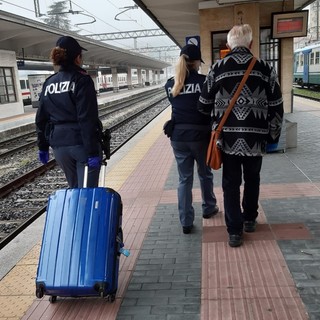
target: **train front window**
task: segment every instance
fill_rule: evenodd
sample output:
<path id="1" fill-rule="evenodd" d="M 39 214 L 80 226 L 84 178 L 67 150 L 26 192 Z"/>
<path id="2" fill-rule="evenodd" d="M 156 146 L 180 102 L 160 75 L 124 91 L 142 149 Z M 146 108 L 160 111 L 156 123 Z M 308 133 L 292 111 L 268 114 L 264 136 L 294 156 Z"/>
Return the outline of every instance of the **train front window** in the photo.
<path id="1" fill-rule="evenodd" d="M 13 68 L 1 67 L 0 68 L 0 104 L 2 104 L 10 102 L 16 102 L 17 100 L 14 84 L 13 77 Z"/>

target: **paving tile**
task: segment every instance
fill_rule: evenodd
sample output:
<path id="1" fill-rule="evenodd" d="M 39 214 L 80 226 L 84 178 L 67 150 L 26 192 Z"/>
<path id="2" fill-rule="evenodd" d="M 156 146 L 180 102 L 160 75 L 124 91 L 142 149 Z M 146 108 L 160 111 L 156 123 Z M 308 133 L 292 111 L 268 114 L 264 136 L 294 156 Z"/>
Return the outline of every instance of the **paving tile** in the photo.
<path id="1" fill-rule="evenodd" d="M 271 227 L 272 231 L 274 234 L 276 239 L 279 240 L 300 239 L 312 239 L 312 235 L 303 223 L 292 223 L 290 224 L 272 224 Z"/>

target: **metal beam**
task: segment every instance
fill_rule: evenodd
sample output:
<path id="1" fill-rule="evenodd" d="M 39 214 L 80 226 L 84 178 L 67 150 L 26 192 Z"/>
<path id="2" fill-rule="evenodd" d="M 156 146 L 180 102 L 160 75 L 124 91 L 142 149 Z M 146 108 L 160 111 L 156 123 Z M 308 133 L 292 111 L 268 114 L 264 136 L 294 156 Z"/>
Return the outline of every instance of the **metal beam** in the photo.
<path id="1" fill-rule="evenodd" d="M 178 42 L 170 33 L 164 26 L 150 9 L 144 4 L 142 0 L 132 0 L 153 20 L 153 21 L 160 29 L 164 31 L 167 36 L 178 46 L 180 47 L 179 43 Z"/>
<path id="2" fill-rule="evenodd" d="M 131 49 L 130 51 L 142 53 L 154 52 L 158 52 L 177 51 L 181 49 L 179 47 L 174 45 L 175 46 L 167 46 L 151 47 L 139 48 L 135 49 Z"/>
<path id="3" fill-rule="evenodd" d="M 150 29 L 148 30 L 143 30 L 127 31 L 111 33 L 105 33 L 93 34 L 85 35 L 86 37 L 90 37 L 93 39 L 103 41 L 109 40 L 124 39 L 128 39 L 142 37 L 164 36 L 166 36 L 166 35 L 162 30 L 158 29 Z"/>

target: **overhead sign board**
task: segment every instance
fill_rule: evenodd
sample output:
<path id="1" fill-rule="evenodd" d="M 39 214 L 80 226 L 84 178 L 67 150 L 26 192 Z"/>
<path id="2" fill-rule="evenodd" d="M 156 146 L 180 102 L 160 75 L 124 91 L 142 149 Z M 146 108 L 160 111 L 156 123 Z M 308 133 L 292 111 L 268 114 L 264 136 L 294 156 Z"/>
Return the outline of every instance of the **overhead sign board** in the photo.
<path id="1" fill-rule="evenodd" d="M 272 13 L 272 31 L 271 29 L 272 38 L 283 38 L 304 37 L 307 35 L 308 21 L 308 16 L 309 10 L 302 10 L 300 11 L 288 12 L 284 12 Z"/>

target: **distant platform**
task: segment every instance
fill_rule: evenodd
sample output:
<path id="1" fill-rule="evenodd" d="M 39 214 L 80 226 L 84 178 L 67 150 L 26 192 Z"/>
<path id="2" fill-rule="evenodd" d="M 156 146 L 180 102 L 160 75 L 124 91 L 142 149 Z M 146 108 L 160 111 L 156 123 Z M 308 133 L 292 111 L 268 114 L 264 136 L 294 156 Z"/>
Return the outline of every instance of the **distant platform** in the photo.
<path id="1" fill-rule="evenodd" d="M 37 108 L 33 108 L 32 105 L 24 106 L 24 113 L 22 114 L 9 117 L 5 118 L 0 118 L 0 140 L 6 139 L 9 136 L 16 135 L 22 132 L 30 131 L 34 129 L 35 127 L 34 123 L 35 119 L 35 115 Z M 130 90 L 126 89 L 122 89 L 118 92 L 114 92 L 108 91 L 109 92 L 100 93 L 97 97 L 99 105 L 112 101 L 119 100 L 147 91 L 152 90 L 156 88 L 159 88 L 163 85 L 155 85 L 139 88 L 134 88 Z"/>

